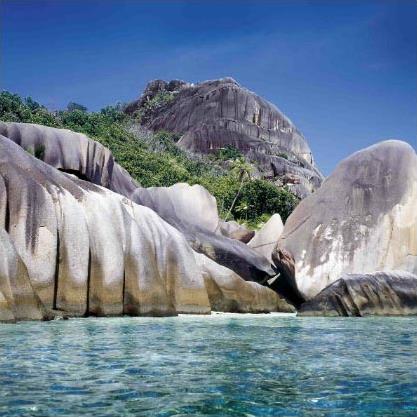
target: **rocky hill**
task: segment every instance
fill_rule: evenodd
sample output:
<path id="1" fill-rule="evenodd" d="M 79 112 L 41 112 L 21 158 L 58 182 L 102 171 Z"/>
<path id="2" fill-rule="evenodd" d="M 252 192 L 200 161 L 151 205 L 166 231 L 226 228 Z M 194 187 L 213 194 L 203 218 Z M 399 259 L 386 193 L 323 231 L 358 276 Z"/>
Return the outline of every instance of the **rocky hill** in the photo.
<path id="1" fill-rule="evenodd" d="M 261 177 L 266 178 L 280 186 L 285 185 L 299 197 L 303 198 L 319 187 L 324 177 L 317 168 L 310 148 L 305 138 L 292 122 L 272 104 L 243 87 L 230 77 L 196 84 L 176 80 L 168 82 L 157 80 L 150 82 L 140 98 L 125 107 L 126 114 L 139 116 L 142 124 L 155 131 L 166 130 L 177 133 L 180 137 L 178 143 L 180 147 L 197 153 L 212 154 L 221 150 L 238 151 L 245 155 L 248 160 L 253 163 Z"/>

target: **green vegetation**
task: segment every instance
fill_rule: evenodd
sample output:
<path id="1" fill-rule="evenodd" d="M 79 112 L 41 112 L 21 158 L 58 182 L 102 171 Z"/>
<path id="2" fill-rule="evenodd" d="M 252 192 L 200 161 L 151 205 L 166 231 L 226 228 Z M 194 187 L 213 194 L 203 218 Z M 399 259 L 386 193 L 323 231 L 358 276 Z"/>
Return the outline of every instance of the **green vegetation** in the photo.
<path id="1" fill-rule="evenodd" d="M 107 107 L 98 112 L 88 112 L 84 106 L 71 102 L 67 110 L 52 112 L 30 98 L 22 99 L 17 95 L 6 92 L 0 92 L 0 120 L 43 124 L 48 126 L 70 129 L 84 134 L 108 147 L 112 152 L 117 162 L 121 165 L 143 186 L 169 186 L 179 182 L 187 182 L 191 184 L 200 184 L 207 188 L 217 199 L 220 215 L 228 220 L 234 219 L 251 227 L 256 227 L 274 213 L 280 213 L 284 221 L 298 203 L 298 199 L 284 188 L 279 188 L 264 180 L 251 178 L 251 166 L 237 149 L 230 146 L 211 156 L 199 156 L 188 153 L 177 146 L 178 135 L 167 132 L 150 133 L 139 126 L 136 120 L 123 113 L 121 104 Z M 45 149 L 39 147 L 30 153 L 42 160 Z"/>
<path id="2" fill-rule="evenodd" d="M 69 102 L 67 106 L 67 110 L 71 112 L 72 111 L 78 110 L 82 112 L 87 112 L 88 108 L 80 104 L 73 102 Z"/>
<path id="3" fill-rule="evenodd" d="M 219 159 L 224 161 L 229 160 L 234 160 L 243 157 L 242 153 L 232 145 L 228 145 L 224 148 L 222 148 L 218 150 L 216 154 L 218 158 Z"/>
<path id="4" fill-rule="evenodd" d="M 164 106 L 172 101 L 174 97 L 174 93 L 166 91 L 159 91 L 155 96 L 148 100 L 145 104 L 141 109 L 136 111 L 134 115 L 135 119 L 140 122 L 143 123 L 147 122 L 153 113 L 158 109 Z"/>

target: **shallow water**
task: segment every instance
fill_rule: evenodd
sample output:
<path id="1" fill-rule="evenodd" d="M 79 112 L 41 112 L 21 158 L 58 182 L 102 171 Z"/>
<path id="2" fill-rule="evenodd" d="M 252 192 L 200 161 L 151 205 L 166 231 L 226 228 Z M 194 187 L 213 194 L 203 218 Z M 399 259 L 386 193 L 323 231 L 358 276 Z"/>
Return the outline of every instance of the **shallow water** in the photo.
<path id="1" fill-rule="evenodd" d="M 0 416 L 162 416 L 344 416 L 417 416 L 417 318 L 298 318 L 293 316 L 261 315 L 216 315 L 211 317 L 186 316 L 175 318 L 126 318 L 82 319 L 44 323 L 20 323 L 16 325 L 0 325 Z"/>

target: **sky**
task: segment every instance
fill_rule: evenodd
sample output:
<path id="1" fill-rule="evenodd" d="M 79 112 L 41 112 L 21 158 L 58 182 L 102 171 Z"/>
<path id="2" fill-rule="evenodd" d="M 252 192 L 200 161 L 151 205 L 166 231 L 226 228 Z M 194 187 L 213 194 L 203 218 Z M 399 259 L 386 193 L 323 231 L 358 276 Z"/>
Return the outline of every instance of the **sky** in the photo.
<path id="1" fill-rule="evenodd" d="M 416 108 L 416 0 L 318 0 L 220 1 L 60 0 L 49 1 L 27 0 L 0 0 L 0 88 L 24 96 L 30 96 L 51 109 L 65 108 L 68 102 L 73 101 L 83 104 L 93 111 L 118 102 L 128 102 L 139 96 L 149 80 L 157 79 L 181 79 L 192 82 L 231 76 L 244 86 L 269 100 L 288 116 L 303 133 L 312 149 L 318 166 L 324 174 L 329 175 L 339 161 L 356 151 L 379 141 L 392 138 L 406 140 L 416 148 L 417 113 Z"/>

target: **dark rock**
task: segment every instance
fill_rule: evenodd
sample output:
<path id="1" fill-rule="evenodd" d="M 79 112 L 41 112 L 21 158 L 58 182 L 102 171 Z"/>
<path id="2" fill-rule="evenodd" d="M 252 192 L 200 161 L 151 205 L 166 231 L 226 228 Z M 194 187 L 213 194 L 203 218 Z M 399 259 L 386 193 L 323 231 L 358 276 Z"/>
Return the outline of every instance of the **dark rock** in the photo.
<path id="1" fill-rule="evenodd" d="M 346 274 L 323 290 L 312 299 L 302 304 L 298 314 L 308 316 L 355 316 L 378 315 L 417 315 L 417 276 L 403 271 L 394 271 L 390 272 L 378 272 L 367 274 Z"/>
<path id="2" fill-rule="evenodd" d="M 288 300 L 295 306 L 300 306 L 305 301 L 297 287 L 295 279 L 295 268 L 293 255 L 287 251 L 276 246 L 272 253 L 272 260 L 277 269 L 278 274 L 276 280 L 268 280 L 269 287 L 286 298 Z"/>
<path id="3" fill-rule="evenodd" d="M 170 93 L 175 91 L 171 100 L 147 113 L 145 124 L 153 130 L 167 130 L 183 135 L 177 145 L 192 151 L 207 154 L 229 146 L 239 149 L 261 172 L 264 177 L 271 179 L 282 178 L 289 188 L 302 198 L 319 187 L 323 177 L 316 167 L 309 147 L 305 139 L 292 122 L 273 105 L 255 94 L 244 88 L 231 78 L 203 82 L 195 85 L 177 81 L 168 83 L 160 80 L 151 82 L 140 99 L 129 104 L 126 108 L 126 112 L 131 114 L 144 107 L 147 101 L 157 93 L 163 91 Z M 286 183 L 287 175 L 291 174 L 290 180 Z"/>

